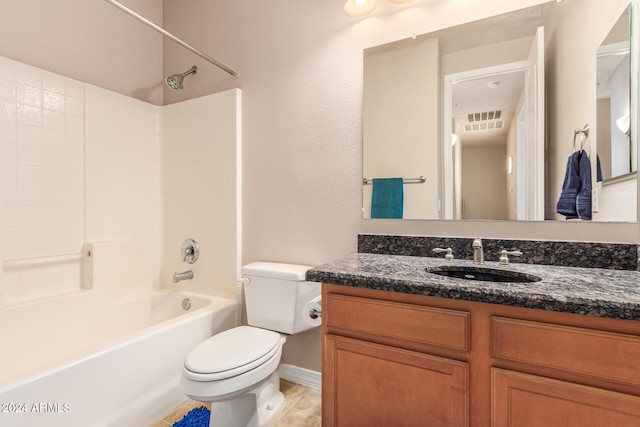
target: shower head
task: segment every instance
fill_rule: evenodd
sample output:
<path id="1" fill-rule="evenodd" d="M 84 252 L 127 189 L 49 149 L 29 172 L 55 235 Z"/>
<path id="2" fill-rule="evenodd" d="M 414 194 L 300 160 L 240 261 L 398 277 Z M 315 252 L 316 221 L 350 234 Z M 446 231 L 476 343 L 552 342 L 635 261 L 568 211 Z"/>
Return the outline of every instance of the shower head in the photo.
<path id="1" fill-rule="evenodd" d="M 193 67 L 184 73 L 180 74 L 175 74 L 170 76 L 166 78 L 166 83 L 171 90 L 178 91 L 183 89 L 183 84 L 184 77 L 190 74 L 195 74 L 197 71 L 197 66 L 194 65 Z"/>

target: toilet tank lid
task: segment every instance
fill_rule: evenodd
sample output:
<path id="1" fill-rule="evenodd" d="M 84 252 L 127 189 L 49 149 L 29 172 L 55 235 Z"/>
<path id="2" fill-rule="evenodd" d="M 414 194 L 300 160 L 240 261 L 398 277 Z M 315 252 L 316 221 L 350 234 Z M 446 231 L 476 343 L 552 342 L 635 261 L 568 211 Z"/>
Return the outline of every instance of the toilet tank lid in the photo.
<path id="1" fill-rule="evenodd" d="M 242 274 L 248 276 L 253 276 L 287 280 L 305 281 L 306 271 L 314 267 L 310 266 L 282 263 L 266 262 L 256 262 L 246 265 L 242 269 Z"/>

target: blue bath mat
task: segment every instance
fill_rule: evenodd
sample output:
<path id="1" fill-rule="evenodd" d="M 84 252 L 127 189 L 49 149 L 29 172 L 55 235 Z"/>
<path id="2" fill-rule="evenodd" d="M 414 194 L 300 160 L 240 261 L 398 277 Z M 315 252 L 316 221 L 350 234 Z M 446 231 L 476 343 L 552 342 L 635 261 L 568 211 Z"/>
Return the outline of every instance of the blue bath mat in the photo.
<path id="1" fill-rule="evenodd" d="M 186 414 L 181 420 L 174 423 L 172 427 L 208 427 L 209 423 L 210 415 L 210 410 L 203 406 L 193 409 Z"/>

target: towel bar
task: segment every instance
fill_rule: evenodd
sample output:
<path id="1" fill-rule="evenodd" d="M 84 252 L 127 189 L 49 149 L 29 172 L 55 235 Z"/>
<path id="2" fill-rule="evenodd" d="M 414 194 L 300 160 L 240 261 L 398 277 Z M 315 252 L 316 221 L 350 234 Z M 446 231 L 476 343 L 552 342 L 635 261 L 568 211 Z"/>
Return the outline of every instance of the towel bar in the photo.
<path id="1" fill-rule="evenodd" d="M 421 177 L 413 178 L 405 178 L 403 179 L 403 183 L 407 184 L 408 183 L 425 183 L 427 179 L 423 176 L 419 176 Z M 363 178 L 363 185 L 372 184 L 374 180 L 366 178 Z"/>

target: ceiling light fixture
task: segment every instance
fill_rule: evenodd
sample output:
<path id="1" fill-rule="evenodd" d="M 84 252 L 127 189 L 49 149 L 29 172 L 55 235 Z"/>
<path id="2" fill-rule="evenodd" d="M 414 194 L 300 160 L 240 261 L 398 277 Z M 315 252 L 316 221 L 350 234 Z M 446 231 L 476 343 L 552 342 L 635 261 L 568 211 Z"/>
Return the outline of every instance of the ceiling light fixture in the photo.
<path id="1" fill-rule="evenodd" d="M 344 12 L 349 16 L 355 17 L 367 15 L 375 10 L 376 6 L 376 0 L 346 0 L 344 7 Z"/>

